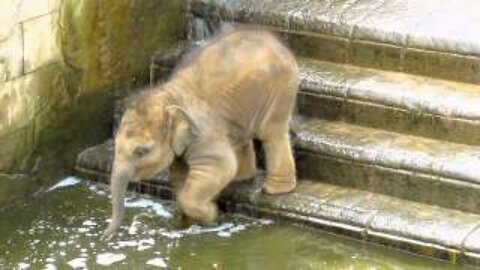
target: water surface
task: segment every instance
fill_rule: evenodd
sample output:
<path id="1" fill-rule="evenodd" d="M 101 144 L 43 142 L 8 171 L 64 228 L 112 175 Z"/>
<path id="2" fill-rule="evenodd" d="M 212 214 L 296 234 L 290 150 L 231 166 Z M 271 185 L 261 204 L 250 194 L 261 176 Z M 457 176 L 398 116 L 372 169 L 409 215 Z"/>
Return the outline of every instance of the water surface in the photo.
<path id="1" fill-rule="evenodd" d="M 175 214 L 174 207 L 171 202 L 154 199 L 144 195 L 130 194 L 127 200 L 127 217 L 119 237 L 107 243 L 99 240 L 101 232 L 105 227 L 110 213 L 107 192 L 103 186 L 87 181 L 80 181 L 74 178 L 69 178 L 47 192 L 0 213 L 0 269 L 234 269 L 341 269 L 370 270 L 391 269 L 456 269 L 455 265 L 407 255 L 396 251 L 338 237 L 307 228 L 264 219 L 256 219 L 238 215 L 224 216 L 217 227 L 207 227 L 193 226 L 185 228 Z"/>

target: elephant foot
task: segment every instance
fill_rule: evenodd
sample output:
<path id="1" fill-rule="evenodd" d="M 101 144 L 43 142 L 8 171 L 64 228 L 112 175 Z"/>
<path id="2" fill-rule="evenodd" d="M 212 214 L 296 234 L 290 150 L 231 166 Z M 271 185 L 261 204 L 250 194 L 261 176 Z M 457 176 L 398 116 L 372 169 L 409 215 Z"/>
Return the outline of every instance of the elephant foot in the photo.
<path id="1" fill-rule="evenodd" d="M 195 225 L 200 226 L 203 228 L 215 228 L 221 225 L 221 221 L 217 220 L 213 221 L 201 221 L 193 219 L 185 215 L 182 215 L 180 226 L 180 228 L 185 229 L 190 228 L 190 227 Z"/>
<path id="2" fill-rule="evenodd" d="M 191 200 L 184 200 L 183 201 L 181 197 L 179 201 L 180 205 L 180 208 L 183 214 L 183 217 L 188 220 L 198 222 L 205 223 L 216 222 L 218 215 L 218 211 L 217 207 L 214 203 L 210 202 L 206 203 L 201 203 L 197 201 Z"/>
<path id="3" fill-rule="evenodd" d="M 194 225 L 200 224 L 198 223 L 200 222 L 182 213 L 181 216 L 181 221 L 180 225 L 181 228 L 186 229 Z"/>
<path id="4" fill-rule="evenodd" d="M 281 194 L 288 193 L 294 190 L 296 186 L 296 180 L 294 176 L 282 177 L 277 177 L 267 176 L 266 180 L 264 184 L 263 189 L 264 193 L 269 194 Z"/>

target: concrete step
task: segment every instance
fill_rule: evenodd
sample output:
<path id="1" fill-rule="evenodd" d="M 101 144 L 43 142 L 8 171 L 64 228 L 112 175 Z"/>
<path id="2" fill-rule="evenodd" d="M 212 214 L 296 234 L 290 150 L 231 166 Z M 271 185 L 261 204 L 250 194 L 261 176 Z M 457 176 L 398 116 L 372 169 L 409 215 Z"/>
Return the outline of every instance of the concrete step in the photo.
<path id="1" fill-rule="evenodd" d="M 480 166 L 480 147 L 447 142 L 407 135 L 353 125 L 340 122 L 332 122 L 324 120 L 302 118 L 294 120 L 293 129 L 297 160 L 297 170 L 301 178 L 315 179 L 322 182 L 360 189 L 433 205 L 476 213 L 480 213 L 480 175 L 477 170 Z"/>
<path id="2" fill-rule="evenodd" d="M 301 73 L 301 79 L 300 92 L 298 96 L 298 110 L 300 114 L 311 117 L 316 117 L 331 120 L 339 120 L 351 123 L 403 133 L 467 144 L 480 145 L 480 85 L 456 82 L 396 72 L 378 70 L 349 65 L 303 58 L 297 58 Z M 169 53 L 162 52 L 152 58 L 152 82 L 159 78 L 164 78 L 180 59 L 185 52 L 186 48 L 191 48 L 195 45 L 181 44 Z"/>
<path id="3" fill-rule="evenodd" d="M 232 205 L 234 210 L 287 220 L 312 226 L 332 233 L 349 236 L 353 238 L 399 249 L 407 252 L 449 261 L 453 264 L 461 264 L 480 265 L 479 255 L 480 247 L 480 215 L 413 202 L 379 194 L 317 182 L 301 178 L 295 191 L 289 194 L 270 196 L 261 194 L 261 187 L 262 179 L 256 179 L 253 186 L 249 183 L 244 183 L 237 185 L 232 185 L 221 198 L 224 203 Z"/>
<path id="4" fill-rule="evenodd" d="M 441 1 L 431 0 L 422 1 L 372 0 L 349 1 L 277 0 L 258 1 L 254 0 L 192 0 L 190 9 L 193 17 L 192 35 L 202 37 L 226 22 L 260 25 L 279 33 L 298 55 L 336 62 L 347 63 L 387 70 L 392 70 L 480 84 L 480 33 L 474 29 L 480 21 L 480 2 L 473 0 Z"/>
<path id="5" fill-rule="evenodd" d="M 340 120 L 356 124 L 438 139 L 468 144 L 480 144 L 480 85 L 455 82 L 395 72 L 384 71 L 322 61 L 299 59 L 302 79 L 299 97 L 299 112 L 304 115 L 332 120 Z"/>
<path id="6" fill-rule="evenodd" d="M 271 217 L 284 219 L 312 226 L 331 232 L 392 247 L 413 253 L 446 260 L 460 264 L 480 264 L 480 215 L 413 202 L 379 194 L 303 179 L 299 181 L 297 189 L 290 194 L 270 196 L 262 194 L 261 189 L 263 177 L 261 173 L 254 180 L 232 185 L 219 197 L 222 208 L 235 211 L 241 211 Z M 111 164 L 113 147 L 112 140 L 104 144 L 87 149 L 78 158 L 76 167 L 77 173 L 84 177 L 102 182 L 106 181 Z M 154 180 L 146 181 L 136 186 L 137 190 L 167 198 L 173 198 L 167 176 L 163 175 Z"/>

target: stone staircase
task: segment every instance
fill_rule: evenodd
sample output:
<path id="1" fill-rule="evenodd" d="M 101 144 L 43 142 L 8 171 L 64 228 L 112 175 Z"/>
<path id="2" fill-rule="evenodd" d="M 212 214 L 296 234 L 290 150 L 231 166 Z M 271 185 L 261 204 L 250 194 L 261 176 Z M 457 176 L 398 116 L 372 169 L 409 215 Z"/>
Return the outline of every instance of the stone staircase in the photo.
<path id="1" fill-rule="evenodd" d="M 327 1 L 301 0 L 191 0 L 189 6 L 191 42 L 199 41 L 225 25 L 253 25 L 275 32 L 297 55 L 301 73 L 301 82 L 298 100 L 298 114 L 292 124 L 293 138 L 300 181 L 296 192 L 281 196 L 260 196 L 260 184 L 235 186 L 225 193 L 226 201 L 235 202 L 236 208 L 262 214 L 281 217 L 318 226 L 323 229 L 429 256 L 459 263 L 480 264 L 480 32 L 471 27 L 480 21 L 480 3 L 472 0 L 445 1 L 423 0 L 396 1 L 392 0 Z M 111 149 L 110 143 L 90 149 L 80 155 L 77 170 L 89 176 L 106 177 Z M 162 76 L 174 66 L 182 51 L 177 49 L 171 54 L 156 55 L 152 61 L 152 77 Z"/>

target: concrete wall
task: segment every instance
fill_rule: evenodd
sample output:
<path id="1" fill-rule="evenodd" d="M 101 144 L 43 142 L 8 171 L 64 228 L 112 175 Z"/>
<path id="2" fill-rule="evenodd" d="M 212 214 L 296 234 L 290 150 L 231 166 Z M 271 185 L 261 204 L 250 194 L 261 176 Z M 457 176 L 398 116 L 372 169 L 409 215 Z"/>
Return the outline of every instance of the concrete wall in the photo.
<path id="1" fill-rule="evenodd" d="M 113 99 L 146 81 L 150 56 L 157 50 L 168 46 L 183 37 L 183 0 L 10 0 L 0 2 L 0 208 L 17 198 L 31 194 L 54 181 L 59 175 L 68 173 L 77 152 L 88 145 L 100 142 L 109 135 Z"/>

